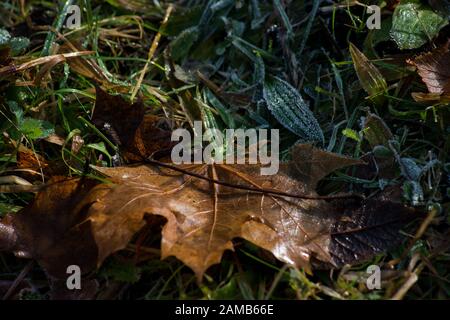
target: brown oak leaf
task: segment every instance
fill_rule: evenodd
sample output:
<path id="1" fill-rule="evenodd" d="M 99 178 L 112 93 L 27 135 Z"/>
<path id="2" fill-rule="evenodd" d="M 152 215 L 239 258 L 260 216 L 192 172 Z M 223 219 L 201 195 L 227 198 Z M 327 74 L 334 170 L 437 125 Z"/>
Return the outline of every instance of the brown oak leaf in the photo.
<path id="1" fill-rule="evenodd" d="M 225 250 L 233 250 L 232 239 L 243 238 L 269 251 L 281 261 L 300 267 L 338 267 L 363 261 L 394 245 L 401 239 L 399 232 L 406 222 L 416 217 L 414 210 L 386 199 L 363 200 L 342 195 L 320 196 L 313 190 L 317 182 L 332 171 L 361 161 L 326 152 L 307 145 L 299 145 L 293 149 L 292 161 L 280 164 L 280 172 L 271 176 L 261 176 L 259 165 L 171 165 L 155 162 L 125 167 L 108 168 L 94 167 L 114 183 L 93 185 L 83 180 L 56 181 L 41 192 L 31 206 L 1 224 L 9 234 L 10 244 L 2 247 L 17 254 L 21 252 L 38 260 L 51 275 L 58 277 L 68 264 L 80 264 L 87 273 L 112 253 L 125 247 L 145 224 L 144 215 L 158 215 L 167 219 L 162 231 L 161 247 L 162 257 L 175 256 L 193 270 L 199 280 L 211 265 L 219 263 Z M 80 248 L 88 248 L 85 255 Z"/>

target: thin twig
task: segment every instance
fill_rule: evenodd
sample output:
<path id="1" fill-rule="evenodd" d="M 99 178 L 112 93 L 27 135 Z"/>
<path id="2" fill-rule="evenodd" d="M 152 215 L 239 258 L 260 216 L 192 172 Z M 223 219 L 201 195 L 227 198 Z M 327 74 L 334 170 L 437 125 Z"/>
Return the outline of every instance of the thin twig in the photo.
<path id="1" fill-rule="evenodd" d="M 34 260 L 31 260 L 23 269 L 14 281 L 13 283 L 3 297 L 2 300 L 6 300 L 13 294 L 16 289 L 24 279 L 29 272 L 32 268 L 34 264 Z"/>
<path id="2" fill-rule="evenodd" d="M 406 294 L 418 280 L 418 276 L 416 272 L 412 272 L 406 281 L 395 294 L 391 299 L 392 300 L 402 300 L 403 298 Z"/>
<path id="3" fill-rule="evenodd" d="M 196 178 L 204 180 L 221 185 L 232 188 L 244 190 L 260 193 L 270 194 L 289 197 L 293 198 L 315 200 L 329 200 L 351 198 L 364 199 L 363 195 L 355 194 L 345 194 L 325 196 L 300 195 L 281 191 L 261 188 L 257 188 L 246 186 L 238 185 L 206 177 L 200 174 L 195 173 L 175 166 L 170 164 L 151 159 L 146 159 L 145 162 L 154 165 L 167 168 L 176 171 L 180 172 L 184 174 L 192 176 Z"/>

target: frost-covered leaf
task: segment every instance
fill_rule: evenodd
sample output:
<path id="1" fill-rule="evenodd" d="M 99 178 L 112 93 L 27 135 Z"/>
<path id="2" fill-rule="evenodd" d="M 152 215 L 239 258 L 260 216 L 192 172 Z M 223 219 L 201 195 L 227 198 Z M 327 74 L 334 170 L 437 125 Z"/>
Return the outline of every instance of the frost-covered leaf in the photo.
<path id="1" fill-rule="evenodd" d="M 1 28 L 0 31 L 0 46 L 7 45 L 9 42 L 11 38 L 11 36 L 9 32 L 5 29 Z"/>
<path id="2" fill-rule="evenodd" d="M 29 46 L 30 42 L 31 41 L 27 38 L 23 37 L 11 37 L 10 33 L 6 30 L 4 29 L 0 29 L 0 48 L 6 47 L 10 48 L 13 55 L 17 55 L 20 53 Z"/>
<path id="3" fill-rule="evenodd" d="M 297 90 L 285 81 L 277 77 L 272 77 L 264 83 L 264 98 L 268 108 L 276 119 L 285 127 L 297 135 L 305 141 L 310 141 L 323 142 L 324 138 L 323 133 L 317 120 L 310 109 L 308 105 L 303 99 Z"/>
<path id="4" fill-rule="evenodd" d="M 403 176 L 407 179 L 413 181 L 419 181 L 422 171 L 421 167 L 418 166 L 414 160 L 414 159 L 405 157 L 400 159 L 400 162 Z"/>
<path id="5" fill-rule="evenodd" d="M 189 51 L 193 45 L 197 41 L 199 34 L 199 28 L 196 26 L 183 30 L 171 43 L 171 52 L 172 56 L 171 56 L 174 61 L 177 61 L 188 55 Z"/>
<path id="6" fill-rule="evenodd" d="M 30 41 L 28 38 L 22 37 L 15 37 L 10 40 L 10 44 L 13 55 L 18 55 L 28 47 L 30 43 Z"/>
<path id="7" fill-rule="evenodd" d="M 396 8 L 393 15 L 393 20 L 391 32 L 391 36 L 400 49 L 414 49 L 423 45 L 434 38 L 444 26 L 448 25 L 448 18 L 443 16 L 418 0 L 403 0 Z"/>

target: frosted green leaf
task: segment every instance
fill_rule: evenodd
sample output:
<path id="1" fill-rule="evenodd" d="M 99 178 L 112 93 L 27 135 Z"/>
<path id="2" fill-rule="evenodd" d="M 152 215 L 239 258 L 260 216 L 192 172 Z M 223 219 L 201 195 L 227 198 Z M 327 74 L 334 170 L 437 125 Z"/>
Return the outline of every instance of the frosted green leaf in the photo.
<path id="1" fill-rule="evenodd" d="M 0 46 L 10 47 L 13 55 L 17 55 L 18 54 L 30 45 L 30 41 L 28 38 L 22 37 L 11 37 L 10 33 L 6 30 L 4 29 L 0 29 Z"/>
<path id="2" fill-rule="evenodd" d="M 407 1 L 404 1 L 396 7 L 393 16 L 392 28 L 390 33 L 393 40 L 396 42 L 400 49 L 414 49 L 423 45 L 436 36 L 442 28 L 448 24 L 448 19 L 435 12 L 428 6 L 416 0 L 411 0 Z"/>
<path id="3" fill-rule="evenodd" d="M 324 137 L 318 122 L 309 108 L 307 104 L 295 88 L 285 81 L 276 77 L 273 77 L 265 82 L 263 92 L 268 108 L 276 119 L 285 127 L 302 138 L 305 141 L 315 141 L 324 142 Z"/>
<path id="4" fill-rule="evenodd" d="M 15 116 L 16 117 L 16 121 L 19 123 L 22 121 L 23 117 L 23 112 L 22 108 L 19 107 L 16 101 L 8 101 L 7 103 L 11 111 Z"/>
<path id="5" fill-rule="evenodd" d="M 402 173 L 404 177 L 411 181 L 419 181 L 422 171 L 421 169 L 412 158 L 402 158 L 400 159 L 401 163 L 401 167 Z"/>
<path id="6" fill-rule="evenodd" d="M 176 61 L 188 55 L 189 51 L 194 43 L 197 41 L 199 34 L 199 28 L 196 26 L 183 30 L 171 43 L 171 50 L 172 58 Z"/>
<path id="7" fill-rule="evenodd" d="M 19 54 L 30 45 L 30 41 L 28 38 L 24 37 L 15 37 L 10 40 L 10 45 L 13 55 L 15 55 Z"/>
<path id="8" fill-rule="evenodd" d="M 11 38 L 11 37 L 8 31 L 4 29 L 0 29 L 0 46 L 3 45 L 8 44 Z"/>
<path id="9" fill-rule="evenodd" d="M 265 76 L 265 65 L 263 60 L 260 54 L 258 53 L 256 53 L 256 59 L 254 63 L 253 83 L 257 84 L 261 84 L 264 82 Z"/>

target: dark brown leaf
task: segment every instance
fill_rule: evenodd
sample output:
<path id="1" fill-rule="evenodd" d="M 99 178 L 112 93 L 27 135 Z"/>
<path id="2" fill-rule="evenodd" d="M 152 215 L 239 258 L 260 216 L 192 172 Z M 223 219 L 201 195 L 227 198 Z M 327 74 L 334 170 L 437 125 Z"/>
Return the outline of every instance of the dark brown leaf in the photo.
<path id="1" fill-rule="evenodd" d="M 100 194 L 93 189 L 96 181 L 74 179 L 68 180 L 64 178 L 55 178 L 39 192 L 31 205 L 14 215 L 9 215 L 0 222 L 0 248 L 6 246 L 7 251 L 13 251 L 17 256 L 36 259 L 52 277 L 61 278 L 66 276 L 66 268 L 70 265 L 79 265 L 83 272 L 88 272 L 96 266 L 97 249 L 93 240 L 90 223 L 86 218 L 87 210 L 91 203 L 90 196 L 95 197 Z M 2 239 L 6 234 L 7 240 Z"/>
<path id="2" fill-rule="evenodd" d="M 449 48 L 450 42 L 447 42 L 447 44 L 441 47 L 410 60 L 407 62 L 417 67 L 418 72 L 431 94 L 446 95 L 450 95 L 450 55 Z"/>
<path id="3" fill-rule="evenodd" d="M 115 143 L 119 145 L 122 155 L 126 161 L 131 162 L 141 161 L 153 155 L 158 152 L 163 152 L 169 150 L 173 144 L 170 139 L 171 133 L 169 130 L 162 128 L 162 119 L 152 115 L 145 114 L 144 105 L 140 100 L 133 104 L 128 102 L 120 96 L 114 96 L 109 94 L 98 87 L 96 89 L 96 104 L 92 120 L 97 127 L 107 133 Z"/>
<path id="4" fill-rule="evenodd" d="M 67 287 L 66 280 L 56 280 L 52 281 L 51 288 L 50 296 L 51 300 L 93 300 L 95 297 L 99 287 L 99 283 L 95 280 L 88 280 L 81 278 L 81 289 L 73 290 L 69 290 Z"/>

